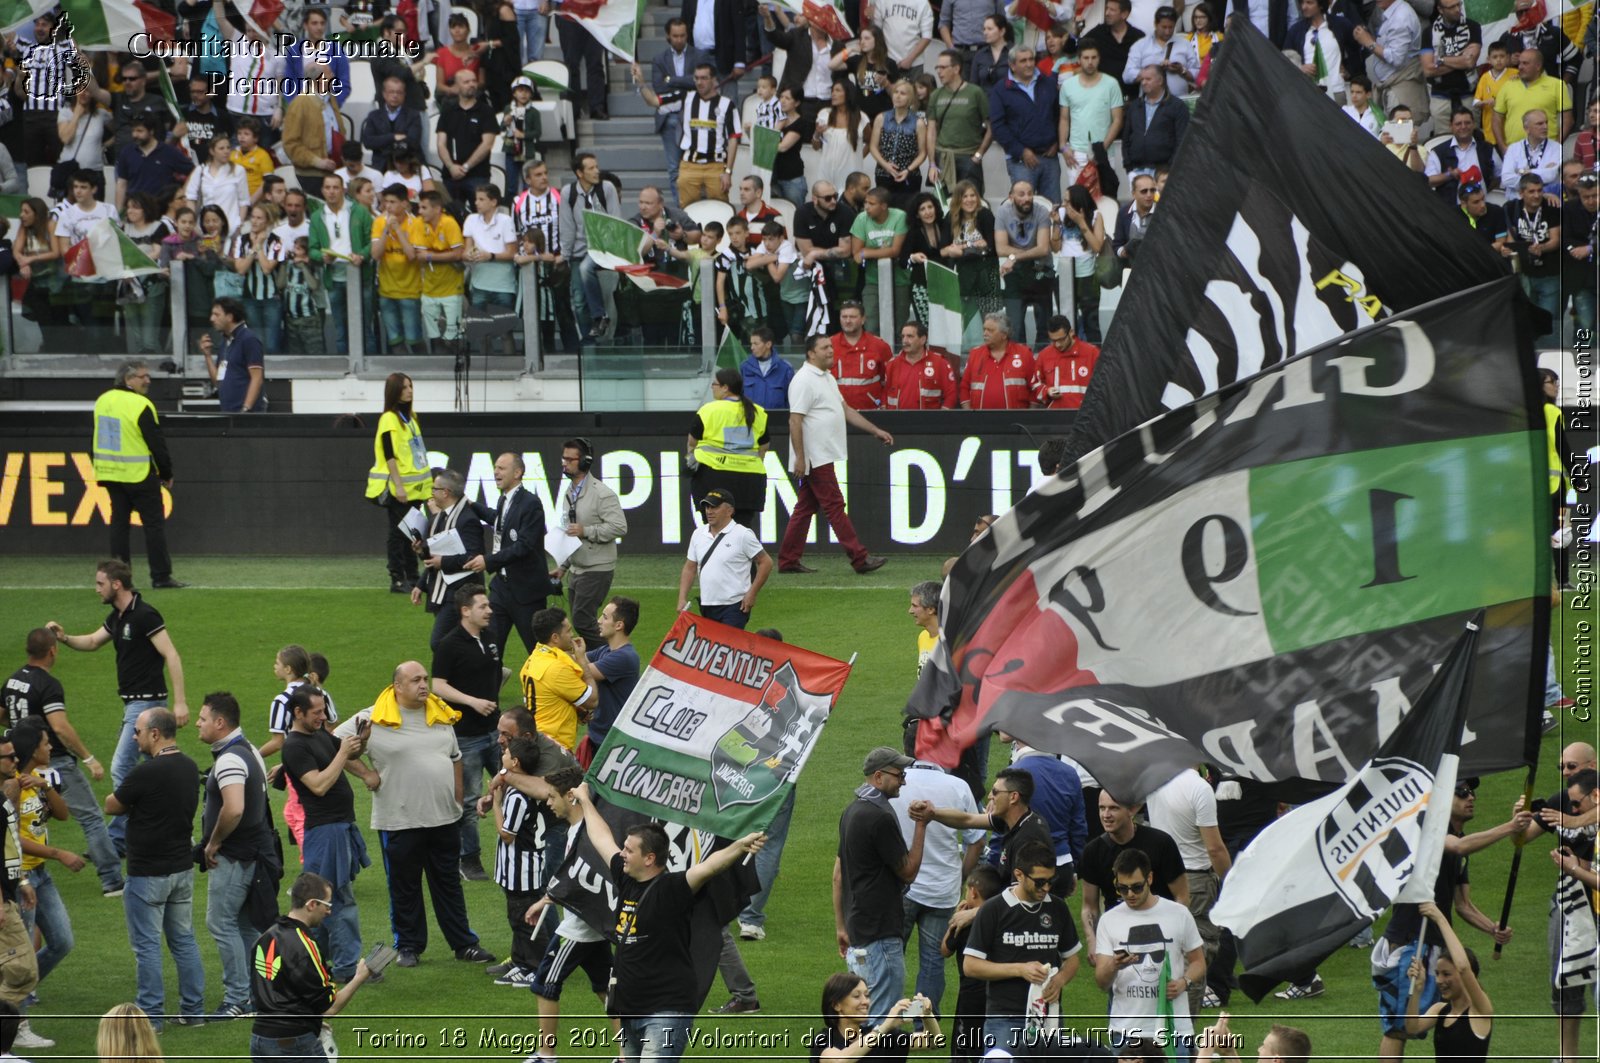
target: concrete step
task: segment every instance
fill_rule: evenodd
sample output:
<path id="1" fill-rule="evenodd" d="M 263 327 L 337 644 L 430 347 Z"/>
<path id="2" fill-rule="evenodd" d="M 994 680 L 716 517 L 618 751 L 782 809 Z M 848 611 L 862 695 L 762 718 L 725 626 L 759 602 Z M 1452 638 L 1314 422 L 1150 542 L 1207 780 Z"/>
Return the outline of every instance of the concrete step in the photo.
<path id="1" fill-rule="evenodd" d="M 581 117 L 578 121 L 578 130 L 580 138 L 598 141 L 608 141 L 615 137 L 655 136 L 654 116 L 626 116 L 614 114 L 608 121 L 600 122 Z"/>

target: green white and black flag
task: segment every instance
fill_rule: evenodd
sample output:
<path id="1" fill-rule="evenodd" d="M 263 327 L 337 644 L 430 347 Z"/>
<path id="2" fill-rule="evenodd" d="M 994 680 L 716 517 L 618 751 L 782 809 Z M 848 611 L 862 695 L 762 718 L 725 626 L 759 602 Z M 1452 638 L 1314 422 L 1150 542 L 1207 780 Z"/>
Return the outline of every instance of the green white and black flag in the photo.
<path id="1" fill-rule="evenodd" d="M 1337 791 L 1294 809 L 1262 830 L 1235 862 L 1210 917 L 1233 932 L 1242 966 L 1241 987 L 1257 1002 L 1281 982 L 1303 976 L 1344 945 L 1391 904 L 1431 900 L 1444 849 L 1458 767 L 1479 629 L 1476 619 L 1468 625 L 1421 699 L 1373 758 Z"/>
<path id="2" fill-rule="evenodd" d="M 946 582 L 941 605 L 941 641 L 907 705 L 908 715 L 943 718 L 948 727 L 923 726 L 918 753 L 951 768 L 982 731 L 1001 729 L 1040 749 L 1072 756 L 1123 802 L 1140 800 L 1184 767 L 1204 760 L 1251 780 L 1343 783 L 1380 748 L 1423 694 L 1468 619 L 1486 609 L 1463 757 L 1468 775 L 1524 765 L 1536 739 L 1550 588 L 1543 421 L 1531 353 L 1519 338 L 1516 280 L 1508 277 L 1408 311 L 1289 359 L 1153 420 L 1077 460 L 1020 501 L 962 554 Z"/>

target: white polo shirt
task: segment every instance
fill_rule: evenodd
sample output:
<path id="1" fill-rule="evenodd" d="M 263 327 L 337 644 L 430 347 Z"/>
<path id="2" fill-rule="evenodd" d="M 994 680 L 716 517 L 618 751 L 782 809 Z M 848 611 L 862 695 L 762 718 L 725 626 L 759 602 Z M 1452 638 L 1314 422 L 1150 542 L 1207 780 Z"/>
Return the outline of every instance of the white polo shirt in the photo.
<path id="1" fill-rule="evenodd" d="M 789 387 L 790 413 L 803 415 L 803 439 L 807 464 L 814 467 L 845 461 L 847 457 L 846 428 L 843 400 L 836 380 L 832 375 L 807 362 L 797 372 Z M 795 456 L 791 439 L 791 468 Z"/>
<path id="2" fill-rule="evenodd" d="M 713 533 L 706 524 L 698 526 L 692 535 L 686 556 L 699 567 L 700 600 L 703 606 L 724 606 L 740 602 L 751 587 L 751 565 L 764 549 L 755 533 L 731 519 L 721 533 Z"/>

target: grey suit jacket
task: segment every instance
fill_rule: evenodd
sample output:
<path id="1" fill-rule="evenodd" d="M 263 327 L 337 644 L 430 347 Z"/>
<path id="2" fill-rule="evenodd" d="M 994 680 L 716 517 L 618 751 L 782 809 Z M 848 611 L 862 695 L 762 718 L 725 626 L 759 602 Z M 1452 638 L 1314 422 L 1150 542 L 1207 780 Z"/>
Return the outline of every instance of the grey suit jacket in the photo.
<path id="1" fill-rule="evenodd" d="M 713 57 L 689 43 L 685 47 L 682 77 L 675 75 L 671 49 L 666 49 L 655 55 L 651 65 L 651 88 L 662 100 L 663 104 L 678 102 L 694 90 L 693 72 L 696 65 L 703 62 L 715 62 Z M 677 113 L 678 108 L 674 106 L 671 112 L 663 113 L 659 111 L 655 117 L 655 130 L 659 134 L 671 116 Z"/>

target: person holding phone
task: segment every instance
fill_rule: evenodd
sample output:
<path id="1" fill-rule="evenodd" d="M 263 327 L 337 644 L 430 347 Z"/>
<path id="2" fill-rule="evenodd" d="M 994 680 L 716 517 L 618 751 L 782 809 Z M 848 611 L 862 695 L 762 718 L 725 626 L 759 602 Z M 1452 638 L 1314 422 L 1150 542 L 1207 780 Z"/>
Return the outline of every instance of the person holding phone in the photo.
<path id="1" fill-rule="evenodd" d="M 363 984 L 382 971 L 371 970 L 365 957 L 357 962 L 355 973 L 342 988 L 335 989 L 312 935 L 333 910 L 333 886 L 321 876 L 307 871 L 297 878 L 290 890 L 292 909 L 256 940 L 251 968 L 251 996 L 254 1013 L 250 1047 L 252 1061 L 288 1057 L 305 1060 L 326 1060 L 323 1020 L 341 1012 Z"/>
<path id="2" fill-rule="evenodd" d="M 826 1028 L 825 1034 L 813 1037 L 812 1063 L 838 1063 L 870 1057 L 881 1060 L 905 1060 L 909 1051 L 940 1046 L 943 1042 L 937 1017 L 928 998 L 922 994 L 895 1002 L 884 1020 L 875 1026 L 868 1025 L 871 996 L 866 980 L 854 973 L 841 972 L 830 976 L 824 985 L 821 1004 L 821 1016 Z M 906 1026 L 919 1017 L 924 1025 L 920 1032 L 913 1032 Z"/>

